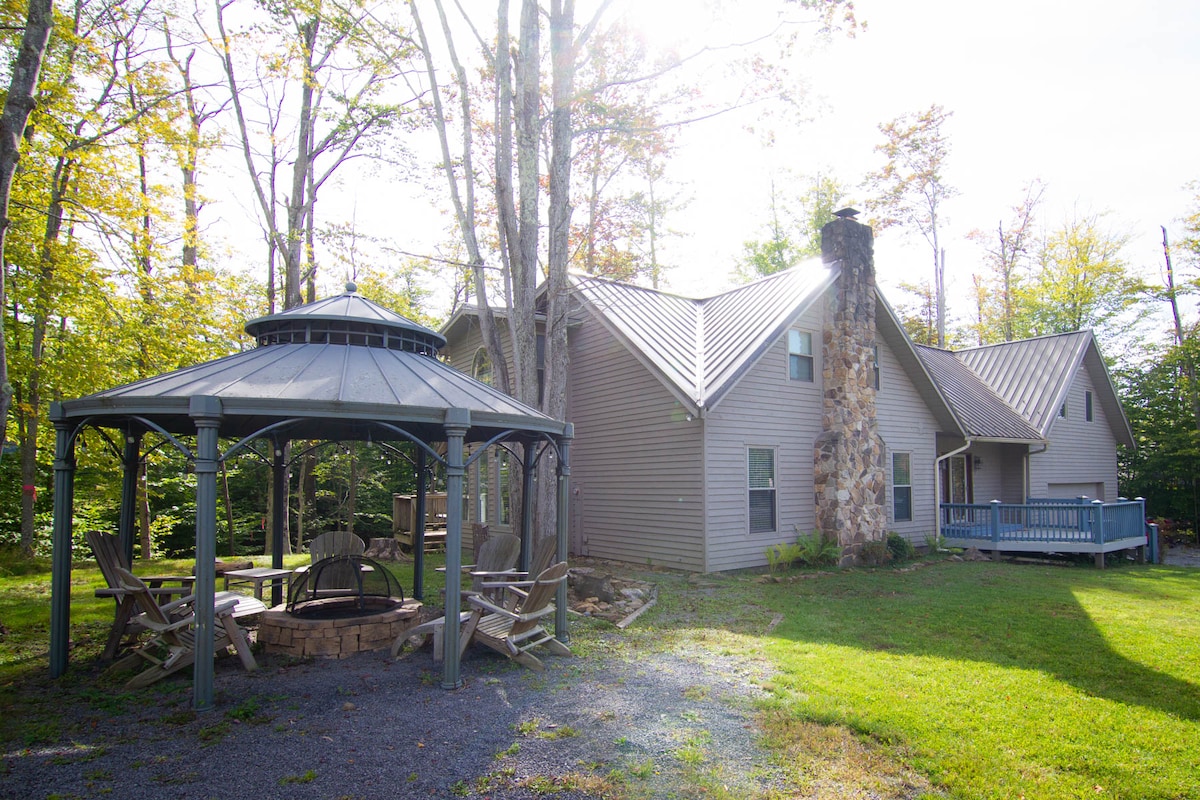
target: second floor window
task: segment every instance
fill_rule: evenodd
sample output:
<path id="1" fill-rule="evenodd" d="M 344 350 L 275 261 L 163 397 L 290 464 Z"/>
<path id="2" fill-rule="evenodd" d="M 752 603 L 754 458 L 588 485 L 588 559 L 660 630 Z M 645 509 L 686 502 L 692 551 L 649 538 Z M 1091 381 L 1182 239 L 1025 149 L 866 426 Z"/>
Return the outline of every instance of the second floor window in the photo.
<path id="1" fill-rule="evenodd" d="M 789 376 L 791 380 L 813 382 L 814 378 L 814 362 L 811 332 L 788 330 L 788 346 Z"/>

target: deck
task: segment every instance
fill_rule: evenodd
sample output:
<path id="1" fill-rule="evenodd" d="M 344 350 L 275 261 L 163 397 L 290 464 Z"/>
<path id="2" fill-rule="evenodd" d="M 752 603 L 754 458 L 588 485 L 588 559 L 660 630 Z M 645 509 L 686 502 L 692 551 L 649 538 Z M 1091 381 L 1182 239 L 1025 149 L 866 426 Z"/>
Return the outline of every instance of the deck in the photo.
<path id="1" fill-rule="evenodd" d="M 1010 504 L 994 501 L 984 504 L 943 503 L 941 507 L 940 532 L 949 546 L 990 551 L 997 557 L 1002 553 L 1090 553 L 1095 555 L 1097 566 L 1103 567 L 1104 554 L 1136 548 L 1140 559 L 1149 550 L 1149 560 L 1157 562 L 1157 532 L 1145 522 L 1144 500 L 1138 499 L 1106 503 L 1081 499 L 1034 499 L 1024 504 Z"/>

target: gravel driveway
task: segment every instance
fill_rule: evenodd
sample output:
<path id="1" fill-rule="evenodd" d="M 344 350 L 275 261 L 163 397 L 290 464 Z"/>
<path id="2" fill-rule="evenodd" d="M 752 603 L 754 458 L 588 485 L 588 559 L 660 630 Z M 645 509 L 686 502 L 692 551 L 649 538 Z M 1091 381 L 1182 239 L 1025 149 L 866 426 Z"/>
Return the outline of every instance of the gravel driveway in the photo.
<path id="1" fill-rule="evenodd" d="M 468 797 L 506 799 L 543 797 L 552 786 L 558 799 L 601 797 L 607 785 L 623 780 L 632 796 L 663 797 L 698 779 L 718 780 L 742 796 L 773 780 L 766 754 L 756 746 L 751 703 L 760 693 L 761 665 L 701 650 L 647 654 L 643 659 L 619 655 L 548 657 L 545 673 L 530 672 L 483 648 L 470 650 L 461 666 L 466 686 L 453 692 L 440 689 L 440 674 L 426 649 L 394 663 L 382 652 L 335 660 L 292 662 L 277 656 L 260 656 L 260 671 L 247 675 L 229 658 L 217 664 L 217 709 L 197 716 L 190 711 L 191 680 L 177 676 L 141 693 L 119 696 L 46 684 L 48 697 L 70 721 L 62 741 L 4 753 L 0 765 L 0 797 L 9 798 L 265 798 L 381 798 Z M 623 636 L 620 632 L 593 630 L 591 651 L 627 654 L 628 648 L 605 647 L 606 638 Z"/>

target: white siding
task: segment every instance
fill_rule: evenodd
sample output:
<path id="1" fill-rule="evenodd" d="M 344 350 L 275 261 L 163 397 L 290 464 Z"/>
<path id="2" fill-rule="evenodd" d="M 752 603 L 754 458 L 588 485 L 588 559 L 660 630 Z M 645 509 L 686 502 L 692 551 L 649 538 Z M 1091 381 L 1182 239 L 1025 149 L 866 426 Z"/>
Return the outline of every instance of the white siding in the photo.
<path id="1" fill-rule="evenodd" d="M 822 409 L 821 342 L 823 301 L 818 303 L 792 327 L 813 332 L 815 381 L 807 382 L 789 380 L 786 334 L 780 338 L 706 417 L 705 480 L 706 484 L 708 557 L 705 570 L 717 571 L 766 565 L 765 551 L 770 545 L 795 541 L 798 533 L 811 533 L 815 528 L 813 468 L 814 461 L 813 444 L 820 429 Z M 749 534 L 747 451 L 749 447 L 776 447 L 777 531 L 753 535 Z"/>
<path id="2" fill-rule="evenodd" d="M 1049 446 L 1045 452 L 1032 454 L 1030 461 L 1030 496 L 1045 497 L 1049 495 L 1049 484 L 1102 484 L 1104 492 L 1102 500 L 1115 501 L 1117 497 L 1117 444 L 1098 398 L 1098 393 L 1086 368 L 1081 367 L 1076 373 L 1069 390 L 1067 400 L 1067 417 L 1056 417 L 1049 434 Z M 1093 421 L 1089 422 L 1085 420 L 1085 393 L 1089 390 L 1093 396 Z"/>
<path id="3" fill-rule="evenodd" d="M 576 427 L 571 452 L 572 539 L 584 555 L 698 571 L 704 570 L 704 505 L 701 480 L 703 422 L 690 416 L 665 386 L 596 320 L 590 318 L 572 335 L 567 417 Z"/>
<path id="4" fill-rule="evenodd" d="M 887 485 L 887 509 L 888 531 L 900 534 L 915 544 L 922 545 L 935 529 L 936 505 L 936 444 L 937 422 L 887 344 L 879 341 L 880 387 L 876 397 L 878 429 L 887 449 L 884 466 Z M 895 521 L 894 514 L 891 455 L 894 451 L 911 453 L 912 507 L 913 520 L 909 521 Z"/>

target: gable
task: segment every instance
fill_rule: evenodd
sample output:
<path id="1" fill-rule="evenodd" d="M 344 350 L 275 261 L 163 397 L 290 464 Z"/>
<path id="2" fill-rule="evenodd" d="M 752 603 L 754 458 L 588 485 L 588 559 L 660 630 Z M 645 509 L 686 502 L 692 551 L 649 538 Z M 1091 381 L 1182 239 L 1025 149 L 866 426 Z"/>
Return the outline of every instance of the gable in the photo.
<path id="1" fill-rule="evenodd" d="M 988 387 L 1029 422 L 1042 438 L 1048 437 L 1063 402 L 1080 369 L 1087 369 L 1116 441 L 1134 447 L 1132 433 L 1112 381 L 1090 330 L 1071 332 L 957 351 L 956 356 L 976 373 Z"/>
<path id="2" fill-rule="evenodd" d="M 644 288 L 592 277 L 572 276 L 574 289 L 582 302 L 629 349 L 678 394 L 688 399 L 697 410 L 715 405 L 797 317 L 811 306 L 838 275 L 836 267 L 813 261 L 708 299 L 690 299 Z"/>

